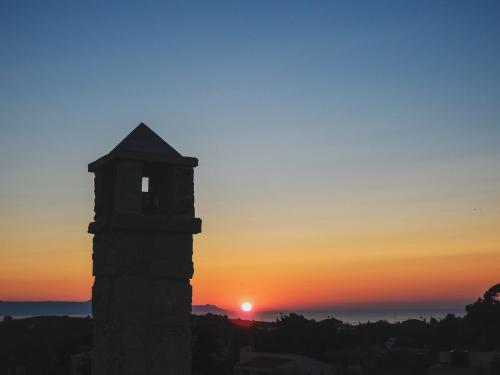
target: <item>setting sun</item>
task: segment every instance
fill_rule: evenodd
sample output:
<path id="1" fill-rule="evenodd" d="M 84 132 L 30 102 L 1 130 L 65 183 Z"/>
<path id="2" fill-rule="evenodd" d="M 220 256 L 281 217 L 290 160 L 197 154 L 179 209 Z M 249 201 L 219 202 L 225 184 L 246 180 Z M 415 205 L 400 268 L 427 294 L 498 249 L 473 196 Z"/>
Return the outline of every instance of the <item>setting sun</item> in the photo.
<path id="1" fill-rule="evenodd" d="M 245 312 L 250 312 L 253 308 L 252 304 L 249 302 L 245 302 L 241 304 L 241 310 Z"/>

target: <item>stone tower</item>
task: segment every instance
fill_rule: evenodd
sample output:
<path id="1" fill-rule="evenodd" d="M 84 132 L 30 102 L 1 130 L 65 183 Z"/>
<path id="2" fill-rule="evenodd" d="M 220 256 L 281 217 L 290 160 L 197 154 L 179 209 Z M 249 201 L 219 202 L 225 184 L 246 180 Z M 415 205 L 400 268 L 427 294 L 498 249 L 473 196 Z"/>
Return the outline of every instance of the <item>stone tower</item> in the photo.
<path id="1" fill-rule="evenodd" d="M 192 252 L 192 235 L 201 232 L 201 220 L 195 217 L 194 204 L 193 169 L 198 163 L 196 158 L 182 156 L 142 122 L 119 144 L 109 153 L 89 165 L 87 169 L 95 174 L 95 217 L 88 230 L 93 236 L 93 274 L 95 278 L 92 293 L 92 308 L 95 324 L 92 375 L 191 375 L 191 342 L 190 321 L 192 292 L 190 282 L 193 273 Z"/>

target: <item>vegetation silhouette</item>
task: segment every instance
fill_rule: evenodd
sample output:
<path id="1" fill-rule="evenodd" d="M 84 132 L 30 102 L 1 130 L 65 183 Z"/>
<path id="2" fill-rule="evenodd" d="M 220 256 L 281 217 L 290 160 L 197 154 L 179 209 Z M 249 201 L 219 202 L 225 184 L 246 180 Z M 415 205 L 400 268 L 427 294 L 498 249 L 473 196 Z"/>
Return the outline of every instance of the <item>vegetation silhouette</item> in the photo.
<path id="1" fill-rule="evenodd" d="M 364 374 L 374 375 L 395 373 L 413 375 L 425 374 L 430 365 L 438 362 L 439 352 L 457 349 L 473 351 L 500 351 L 500 283 L 488 289 L 477 301 L 465 307 L 465 315 L 461 317 L 449 314 L 442 319 L 419 320 L 415 319 L 394 323 L 383 321 L 363 323 L 355 325 L 346 324 L 334 318 L 318 321 L 294 313 L 281 315 L 275 322 L 244 321 L 221 315 L 209 314 L 192 316 L 193 346 L 193 375 L 232 374 L 233 368 L 239 357 L 239 349 L 250 344 L 255 351 L 292 353 L 306 355 L 323 361 L 337 364 L 341 368 L 358 365 L 363 367 Z M 29 374 L 68 374 L 72 355 L 92 350 L 92 318 L 39 317 L 26 319 L 7 319 L 0 323 L 0 373 L 7 373 L 9 366 L 20 364 L 25 365 Z M 492 373 L 500 373 L 499 361 L 492 363 Z"/>
<path id="2" fill-rule="evenodd" d="M 466 331 L 465 334 L 468 339 L 467 344 L 476 348 L 484 350 L 495 347 L 500 348 L 498 344 L 500 337 L 500 284 L 496 284 L 487 290 L 482 297 L 472 304 L 466 306 L 466 315 L 463 322 L 463 327 Z"/>

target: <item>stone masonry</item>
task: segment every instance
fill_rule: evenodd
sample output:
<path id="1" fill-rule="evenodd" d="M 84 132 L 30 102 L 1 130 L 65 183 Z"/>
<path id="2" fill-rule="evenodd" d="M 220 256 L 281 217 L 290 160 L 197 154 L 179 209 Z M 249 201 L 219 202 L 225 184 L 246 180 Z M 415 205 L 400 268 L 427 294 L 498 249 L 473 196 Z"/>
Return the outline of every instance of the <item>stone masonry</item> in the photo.
<path id="1" fill-rule="evenodd" d="M 89 165 L 89 171 L 95 173 L 95 219 L 89 226 L 89 233 L 93 233 L 93 273 L 95 279 L 92 291 L 92 308 L 95 324 L 92 375 L 191 375 L 191 344 L 190 321 L 192 292 L 190 282 L 193 272 L 192 254 L 193 250 L 193 234 L 201 232 L 201 220 L 194 216 L 193 168 L 197 165 L 197 159 L 182 156 L 142 123 L 108 154 Z M 148 179 L 149 185 L 146 192 L 141 187 L 144 178 Z"/>

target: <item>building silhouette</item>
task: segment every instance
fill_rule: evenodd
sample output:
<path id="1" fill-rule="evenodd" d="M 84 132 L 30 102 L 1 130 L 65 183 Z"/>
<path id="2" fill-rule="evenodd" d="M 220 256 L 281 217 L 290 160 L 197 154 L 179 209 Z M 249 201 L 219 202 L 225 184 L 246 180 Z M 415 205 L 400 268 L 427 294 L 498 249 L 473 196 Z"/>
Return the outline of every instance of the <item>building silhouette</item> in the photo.
<path id="1" fill-rule="evenodd" d="M 196 158 L 182 156 L 142 122 L 120 143 L 108 154 L 89 164 L 88 171 L 95 173 L 95 217 L 88 230 L 93 236 L 93 273 L 95 279 L 92 291 L 92 310 L 95 323 L 92 375 L 143 375 L 170 374 L 189 375 L 191 371 L 191 343 L 190 320 L 192 294 L 190 282 L 193 273 L 192 252 L 192 235 L 201 232 L 201 220 L 195 217 L 194 202 L 193 169 L 198 163 Z"/>
<path id="2" fill-rule="evenodd" d="M 337 374 L 335 366 L 302 355 L 283 353 L 276 353 L 254 352 L 251 347 L 247 346 L 240 349 L 240 361 L 235 365 L 233 375 L 333 375 Z"/>

